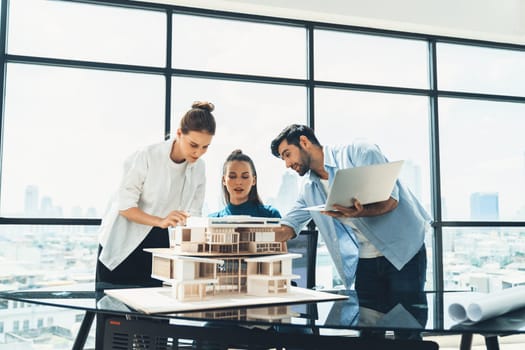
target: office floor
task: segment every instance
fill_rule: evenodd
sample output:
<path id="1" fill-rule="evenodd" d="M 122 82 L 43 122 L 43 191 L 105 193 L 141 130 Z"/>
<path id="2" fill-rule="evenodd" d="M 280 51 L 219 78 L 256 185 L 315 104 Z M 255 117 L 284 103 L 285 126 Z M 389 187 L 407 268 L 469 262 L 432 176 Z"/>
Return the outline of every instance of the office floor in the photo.
<path id="1" fill-rule="evenodd" d="M 440 336 L 425 336 L 424 340 L 431 340 L 437 342 L 440 350 L 458 350 L 460 345 L 461 337 L 460 335 L 444 335 Z M 515 335 L 500 337 L 498 338 L 500 347 L 500 350 L 521 350 L 525 349 L 525 333 L 520 335 Z M 485 341 L 484 337 L 475 334 L 472 341 L 472 350 L 486 350 Z M 342 335 L 355 336 L 357 335 L 355 331 L 341 330 L 324 330 L 324 335 Z"/>
<path id="2" fill-rule="evenodd" d="M 440 350 L 458 350 L 460 345 L 461 337 L 460 335 L 442 335 L 438 336 L 424 336 L 424 340 L 431 340 L 437 342 Z M 500 350 L 525 350 L 525 334 L 520 335 L 515 335 L 500 337 L 498 338 L 500 347 Z M 355 336 L 357 336 L 359 332 L 346 330 L 329 330 L 325 329 L 321 333 L 325 335 Z M 472 350 L 486 350 L 485 341 L 484 337 L 475 334 L 472 341 Z"/>
<path id="3" fill-rule="evenodd" d="M 454 335 L 449 336 L 439 336 L 425 337 L 424 340 L 431 340 L 437 342 L 440 350 L 458 350 L 460 342 L 460 336 Z M 499 338 L 500 350 L 521 350 L 525 349 L 525 335 L 517 335 L 515 336 L 508 336 Z M 474 336 L 471 350 L 486 350 L 484 338 L 480 336 Z M 241 349 L 232 348 L 228 350 L 239 350 Z"/>
<path id="4" fill-rule="evenodd" d="M 426 340 L 431 340 L 437 342 L 440 350 L 455 350 L 459 349 L 460 339 L 460 335 L 449 335 L 447 336 L 427 336 L 423 338 Z M 525 334 L 520 335 L 515 335 L 509 336 L 499 337 L 500 350 L 521 350 L 525 349 Z M 472 346 L 472 350 L 486 350 L 484 339 L 482 336 L 476 335 L 473 338 Z"/>

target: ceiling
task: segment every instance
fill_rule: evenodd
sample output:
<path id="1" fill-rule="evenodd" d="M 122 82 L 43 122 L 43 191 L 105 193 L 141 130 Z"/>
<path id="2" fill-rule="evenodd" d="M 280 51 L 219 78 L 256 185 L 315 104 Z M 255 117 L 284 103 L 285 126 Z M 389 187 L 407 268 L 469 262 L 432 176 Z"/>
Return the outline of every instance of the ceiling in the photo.
<path id="1" fill-rule="evenodd" d="M 227 11 L 317 21 L 429 34 L 492 41 L 525 45 L 525 0 L 520 0 L 145 0 L 145 1 Z"/>

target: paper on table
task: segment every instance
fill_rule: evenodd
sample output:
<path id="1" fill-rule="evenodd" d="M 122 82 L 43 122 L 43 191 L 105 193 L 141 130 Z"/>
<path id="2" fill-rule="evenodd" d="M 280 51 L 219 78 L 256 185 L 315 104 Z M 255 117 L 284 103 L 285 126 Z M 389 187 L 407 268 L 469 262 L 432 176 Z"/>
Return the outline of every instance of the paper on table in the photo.
<path id="1" fill-rule="evenodd" d="M 173 296 L 172 287 L 151 287 L 147 288 L 107 289 L 104 293 L 136 309 L 142 311 L 148 314 L 153 313 L 180 312 L 222 308 L 227 308 L 243 306 L 254 306 L 278 304 L 286 304 L 313 301 L 345 300 L 348 296 L 295 287 L 291 287 L 287 293 L 279 293 L 266 296 L 256 296 L 244 294 L 230 294 L 218 295 L 203 300 L 183 301 L 179 301 Z"/>
<path id="2" fill-rule="evenodd" d="M 519 308 L 525 307 L 525 286 L 520 286 L 506 289 L 493 293 L 478 295 L 467 302 L 457 302 L 450 305 L 448 310 L 451 318 L 455 321 L 461 322 L 468 320 L 475 322 L 478 322 L 492 317 L 496 317 Z"/>

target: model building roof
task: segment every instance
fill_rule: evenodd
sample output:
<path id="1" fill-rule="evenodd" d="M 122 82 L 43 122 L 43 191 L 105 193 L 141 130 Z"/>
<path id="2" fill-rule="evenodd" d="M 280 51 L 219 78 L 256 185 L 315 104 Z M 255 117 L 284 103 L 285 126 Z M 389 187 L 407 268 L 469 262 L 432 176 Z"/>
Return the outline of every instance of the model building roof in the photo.
<path id="1" fill-rule="evenodd" d="M 300 258 L 302 256 L 301 254 L 291 253 L 285 253 L 287 254 L 271 255 L 252 257 L 247 258 L 249 257 L 244 258 L 244 261 L 249 262 L 265 262 L 280 261 L 290 259 Z"/>
<path id="2" fill-rule="evenodd" d="M 254 217 L 246 215 L 230 215 L 230 216 L 211 218 L 193 217 L 189 217 L 186 222 L 186 226 L 191 227 L 260 227 L 275 227 L 280 225 L 280 218 Z"/>

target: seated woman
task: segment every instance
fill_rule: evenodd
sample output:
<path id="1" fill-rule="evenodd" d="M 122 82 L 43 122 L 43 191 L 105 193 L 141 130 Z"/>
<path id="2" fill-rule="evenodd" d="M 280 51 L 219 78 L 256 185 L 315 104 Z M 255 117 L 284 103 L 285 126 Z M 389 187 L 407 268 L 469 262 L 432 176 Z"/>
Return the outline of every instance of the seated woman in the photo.
<path id="1" fill-rule="evenodd" d="M 236 149 L 227 157 L 223 166 L 223 172 L 221 180 L 223 191 L 223 199 L 225 206 L 222 210 L 209 214 L 208 217 L 222 217 L 232 215 L 247 215 L 255 217 L 269 217 L 282 218 L 278 210 L 269 205 L 264 205 L 258 194 L 257 185 L 257 175 L 254 163 L 250 157 L 242 152 L 240 149 Z M 193 343 L 193 348 L 205 349 L 226 350 L 228 347 L 206 341 L 202 341 Z M 226 326 L 212 322 L 208 322 L 205 327 L 231 328 Z M 262 326 L 258 328 L 268 329 Z M 233 332 L 236 327 L 232 327 Z"/>
<path id="2" fill-rule="evenodd" d="M 240 149 L 235 149 L 227 158 L 223 166 L 222 184 L 223 188 L 223 198 L 226 205 L 222 210 L 209 214 L 209 217 L 222 217 L 230 215 L 247 215 L 257 217 L 271 217 L 280 218 L 281 216 L 278 210 L 269 205 L 264 205 L 258 194 L 257 185 L 257 175 L 254 163 L 250 157 L 242 152 Z"/>
<path id="3" fill-rule="evenodd" d="M 210 214 L 209 217 L 221 217 L 231 215 L 247 215 L 257 217 L 267 217 L 282 218 L 278 210 L 269 205 L 264 205 L 258 194 L 257 185 L 257 173 L 254 163 L 250 157 L 238 149 L 232 152 L 227 158 L 223 166 L 222 184 L 223 188 L 223 199 L 226 205 L 222 210 Z M 311 334 L 312 332 L 310 328 L 288 327 L 284 325 L 275 325 L 271 327 L 257 326 L 261 332 L 270 331 L 274 331 L 286 333 Z M 199 346 L 203 349 L 223 349 L 217 344 L 202 342 Z M 206 327 L 225 327 L 212 322 L 208 322 Z"/>

